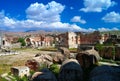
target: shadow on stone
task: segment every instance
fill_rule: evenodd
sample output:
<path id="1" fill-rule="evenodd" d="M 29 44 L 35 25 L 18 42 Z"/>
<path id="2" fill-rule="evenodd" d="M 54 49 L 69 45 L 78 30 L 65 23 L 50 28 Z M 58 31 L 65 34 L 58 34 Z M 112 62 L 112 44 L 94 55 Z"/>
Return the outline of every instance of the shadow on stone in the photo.
<path id="1" fill-rule="evenodd" d="M 59 81 L 82 81 L 82 76 L 83 78 L 82 73 L 83 75 L 82 69 L 80 65 L 77 60 L 73 59 L 69 59 L 63 62 L 61 68 L 60 69 L 59 78 L 58 76 Z"/>

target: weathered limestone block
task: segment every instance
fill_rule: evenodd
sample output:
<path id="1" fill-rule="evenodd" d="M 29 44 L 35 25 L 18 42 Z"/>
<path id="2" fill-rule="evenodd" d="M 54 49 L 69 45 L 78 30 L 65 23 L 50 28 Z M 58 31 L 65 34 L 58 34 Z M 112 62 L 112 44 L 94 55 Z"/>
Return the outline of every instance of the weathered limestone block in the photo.
<path id="1" fill-rule="evenodd" d="M 38 54 L 40 55 L 36 55 L 38 56 L 33 58 L 34 59 L 40 64 L 44 64 L 49 67 L 52 63 L 53 65 L 53 59 L 50 55 L 44 54 Z"/>
<path id="2" fill-rule="evenodd" d="M 32 59 L 28 60 L 27 60 L 25 64 L 25 65 L 31 69 L 32 70 L 37 71 L 39 68 L 39 64 L 36 60 Z"/>
<path id="3" fill-rule="evenodd" d="M 82 73 L 83 75 L 82 69 L 80 65 L 77 60 L 73 59 L 69 59 L 63 62 L 61 68 L 60 69 L 59 78 L 58 76 L 59 81 L 82 81 Z"/>
<path id="4" fill-rule="evenodd" d="M 55 63 L 62 64 L 62 63 L 65 59 L 64 55 L 58 52 L 59 53 L 57 53 L 52 56 L 53 58 L 53 63 Z"/>
<path id="5" fill-rule="evenodd" d="M 86 50 L 77 54 L 76 57 L 76 58 L 83 68 L 87 68 L 90 67 L 90 66 L 95 64 L 101 59 L 98 53 L 94 48 L 93 46 L 92 49 Z"/>
<path id="6" fill-rule="evenodd" d="M 47 69 L 44 69 L 40 72 L 35 72 L 32 76 L 32 81 L 57 81 L 57 80 L 53 73 Z"/>
<path id="7" fill-rule="evenodd" d="M 30 69 L 28 67 L 24 66 L 15 66 L 17 67 L 13 66 L 15 67 L 11 67 L 11 73 L 16 76 L 22 77 L 25 76 L 29 76 L 29 73 Z"/>
<path id="8" fill-rule="evenodd" d="M 60 51 L 65 57 L 66 58 L 70 58 L 70 52 L 67 48 L 63 47 L 59 47 L 58 51 Z"/>
<path id="9" fill-rule="evenodd" d="M 95 64 L 100 60 L 95 57 L 98 57 L 94 55 L 96 54 L 92 55 L 94 54 L 84 53 L 86 52 L 82 53 L 78 53 L 76 56 L 76 58 L 83 68 L 87 68 Z"/>

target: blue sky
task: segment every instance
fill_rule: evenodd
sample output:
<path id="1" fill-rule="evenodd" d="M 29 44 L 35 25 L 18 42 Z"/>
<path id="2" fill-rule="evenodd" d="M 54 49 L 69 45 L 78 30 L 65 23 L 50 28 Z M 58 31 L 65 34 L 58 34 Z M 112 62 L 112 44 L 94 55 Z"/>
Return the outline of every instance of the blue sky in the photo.
<path id="1" fill-rule="evenodd" d="M 49 30 L 58 31 L 56 30 L 65 31 L 82 31 L 89 32 L 97 30 L 102 31 L 119 30 L 120 28 L 120 0 L 52 0 L 54 1 L 50 0 L 0 0 L 0 30 L 18 31 L 37 30 Z"/>

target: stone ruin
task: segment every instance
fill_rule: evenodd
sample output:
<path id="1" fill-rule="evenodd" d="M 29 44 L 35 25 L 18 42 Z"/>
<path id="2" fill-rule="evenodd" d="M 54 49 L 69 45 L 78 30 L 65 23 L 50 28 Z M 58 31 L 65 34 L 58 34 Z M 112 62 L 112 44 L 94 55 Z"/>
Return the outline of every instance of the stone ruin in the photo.
<path id="1" fill-rule="evenodd" d="M 84 51 L 90 55 L 94 55 L 98 61 L 99 60 L 101 59 L 98 52 L 94 49 L 94 47 L 93 45 L 92 49 L 86 50 Z"/>
<path id="2" fill-rule="evenodd" d="M 119 66 L 113 67 L 105 65 L 101 66 L 99 66 L 94 69 L 91 71 L 89 81 L 120 81 L 120 70 Z"/>
<path id="3" fill-rule="evenodd" d="M 50 55 L 44 54 L 36 54 L 34 58 L 33 56 L 33 58 L 26 61 L 25 65 L 29 67 L 31 70 L 38 71 L 39 67 L 43 65 L 41 64 L 45 64 L 48 68 L 52 63 L 53 65 L 53 59 Z"/>
<path id="4" fill-rule="evenodd" d="M 98 61 L 98 59 L 93 55 L 88 54 L 90 53 L 78 53 L 76 56 L 76 58 L 83 68 L 87 68 L 97 63 Z"/>
<path id="5" fill-rule="evenodd" d="M 64 55 L 59 52 L 56 53 L 51 55 L 52 58 L 53 56 L 53 63 L 62 64 L 62 63 L 65 59 Z"/>
<path id="6" fill-rule="evenodd" d="M 32 58 L 37 61 L 38 63 L 39 61 L 40 66 L 42 64 L 46 64 L 47 68 L 48 67 L 52 64 L 53 64 L 53 59 L 50 55 L 46 54 L 39 54 L 39 57 L 38 55 L 34 55 L 37 56 Z"/>
<path id="7" fill-rule="evenodd" d="M 112 54 L 113 48 L 113 47 L 104 47 L 104 49 L 100 50 L 100 56 L 104 58 L 111 59 L 113 59 L 114 55 L 113 57 L 114 54 Z M 115 46 L 115 60 L 120 60 L 120 46 Z"/>
<path id="8" fill-rule="evenodd" d="M 69 60 L 65 60 L 62 64 L 61 69 L 60 67 L 60 72 L 58 77 L 58 81 L 82 81 L 82 73 L 83 75 L 82 69 L 80 65 L 77 60 L 73 59 L 67 59 Z"/>
<path id="9" fill-rule="evenodd" d="M 115 47 L 115 58 L 116 60 L 120 60 L 120 46 L 116 46 L 118 47 Z"/>
<path id="10" fill-rule="evenodd" d="M 25 66 L 29 67 L 30 69 L 34 71 L 38 71 L 39 67 L 39 63 L 35 60 L 33 59 L 29 59 L 31 60 L 28 60 L 25 62 Z"/>
<path id="11" fill-rule="evenodd" d="M 97 64 L 97 62 L 101 59 L 98 53 L 98 52 L 93 49 L 89 49 L 91 50 L 87 50 L 83 52 L 79 52 L 76 56 L 76 58 L 83 68 L 87 68 L 95 64 Z"/>
<path id="12" fill-rule="evenodd" d="M 47 69 L 42 69 L 41 72 L 35 72 L 32 76 L 31 81 L 57 81 L 57 80 L 53 73 Z"/>
<path id="13" fill-rule="evenodd" d="M 9 47 L 1 47 L 0 50 L 0 56 L 12 55 L 19 54 L 17 51 L 13 50 Z"/>
<path id="14" fill-rule="evenodd" d="M 70 59 L 70 50 L 69 52 L 68 48 L 63 47 L 59 47 L 58 50 L 58 52 L 52 55 L 53 59 L 53 63 L 63 64 L 61 63 L 67 59 Z"/>
<path id="15" fill-rule="evenodd" d="M 59 52 L 60 50 L 61 54 L 62 54 L 66 57 L 64 58 L 70 58 L 70 50 L 69 52 L 68 48 L 63 47 L 59 47 L 58 50 Z"/>
<path id="16" fill-rule="evenodd" d="M 40 64 L 47 64 L 45 65 L 49 67 L 51 64 L 55 63 L 62 64 L 62 63 L 64 60 L 69 58 L 70 56 L 70 52 L 67 48 L 61 47 L 60 47 L 58 52 L 57 53 L 49 54 L 36 54 L 35 57 L 31 58 L 34 59 L 36 61 Z"/>
<path id="17" fill-rule="evenodd" d="M 24 66 L 15 66 L 17 67 L 13 66 L 15 67 L 11 67 L 11 73 L 15 76 L 23 77 L 24 76 L 29 76 L 30 69 L 28 67 Z"/>

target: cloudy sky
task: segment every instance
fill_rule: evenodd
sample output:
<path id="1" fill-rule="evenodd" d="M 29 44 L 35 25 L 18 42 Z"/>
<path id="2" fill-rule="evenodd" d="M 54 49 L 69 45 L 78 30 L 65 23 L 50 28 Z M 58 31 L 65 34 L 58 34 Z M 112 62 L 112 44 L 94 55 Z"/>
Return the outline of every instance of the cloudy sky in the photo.
<path id="1" fill-rule="evenodd" d="M 52 0 L 54 1 L 50 0 L 0 0 L 0 30 L 18 31 L 37 30 L 51 30 L 55 31 L 59 30 L 60 31 L 83 31 L 88 32 L 98 30 L 102 31 L 111 30 L 119 30 L 120 28 L 120 0 Z"/>

